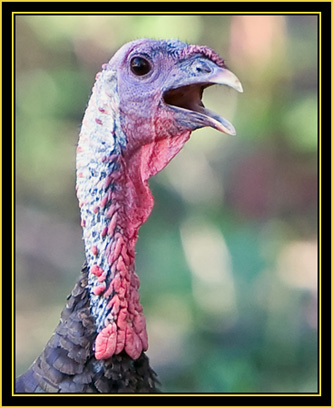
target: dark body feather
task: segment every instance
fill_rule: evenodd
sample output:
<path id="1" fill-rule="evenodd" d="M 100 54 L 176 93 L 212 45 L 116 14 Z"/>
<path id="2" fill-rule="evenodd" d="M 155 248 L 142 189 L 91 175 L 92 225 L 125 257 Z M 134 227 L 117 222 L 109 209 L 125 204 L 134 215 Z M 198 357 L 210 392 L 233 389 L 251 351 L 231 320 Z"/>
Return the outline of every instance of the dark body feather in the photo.
<path id="1" fill-rule="evenodd" d="M 54 333 L 42 353 L 31 366 L 29 370 L 16 379 L 15 388 L 16 393 L 137 393 L 158 393 L 157 385 L 158 383 L 156 373 L 150 368 L 148 358 L 144 352 L 137 360 L 133 360 L 124 352 L 113 356 L 107 360 L 100 361 L 95 358 L 93 348 L 95 339 L 97 334 L 94 320 L 90 313 L 89 300 L 89 292 L 87 288 L 88 270 L 85 266 L 82 270 L 81 276 L 68 297 L 66 305 L 62 312 L 60 321 Z"/>

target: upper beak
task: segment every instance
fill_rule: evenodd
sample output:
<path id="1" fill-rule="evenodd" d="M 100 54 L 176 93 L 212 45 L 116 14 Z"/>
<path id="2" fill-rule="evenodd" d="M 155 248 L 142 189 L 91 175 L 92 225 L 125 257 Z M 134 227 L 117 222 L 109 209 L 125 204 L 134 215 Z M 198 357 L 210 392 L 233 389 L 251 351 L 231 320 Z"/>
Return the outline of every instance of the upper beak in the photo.
<path id="1" fill-rule="evenodd" d="M 181 78 L 178 77 L 167 89 L 164 93 L 164 101 L 169 107 L 175 111 L 176 120 L 182 124 L 187 126 L 193 130 L 201 127 L 210 126 L 226 134 L 235 135 L 236 131 L 231 123 L 221 116 L 205 108 L 201 100 L 204 88 L 215 84 L 228 86 L 239 92 L 243 92 L 242 86 L 238 78 L 232 72 L 225 68 L 218 66 L 212 61 L 205 59 L 198 58 L 195 62 L 195 76 L 192 69 L 192 75 Z"/>
<path id="2" fill-rule="evenodd" d="M 218 68 L 215 74 L 210 78 L 208 82 L 213 84 L 226 85 L 232 88 L 241 93 L 243 92 L 243 89 L 241 84 L 237 76 L 227 69 L 225 68 Z"/>

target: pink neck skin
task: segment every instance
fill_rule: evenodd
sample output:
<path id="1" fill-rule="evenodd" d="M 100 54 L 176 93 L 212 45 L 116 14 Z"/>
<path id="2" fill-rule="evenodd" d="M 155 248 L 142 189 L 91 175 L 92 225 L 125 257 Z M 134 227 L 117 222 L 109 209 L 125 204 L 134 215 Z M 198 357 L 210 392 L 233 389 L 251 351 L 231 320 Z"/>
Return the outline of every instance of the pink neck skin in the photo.
<path id="1" fill-rule="evenodd" d="M 139 302 L 139 296 L 138 291 L 140 283 L 135 270 L 135 246 L 140 225 L 147 219 L 153 207 L 153 199 L 147 184 L 129 179 L 125 169 L 125 165 L 120 163 L 119 173 L 110 175 L 115 187 L 110 195 L 101 199 L 107 208 L 107 212 L 110 216 L 107 228 L 102 231 L 110 242 L 106 249 L 107 261 L 111 273 L 108 280 L 103 280 L 104 272 L 96 262 L 96 268 L 92 267 L 91 272 L 97 275 L 102 285 L 94 287 L 94 293 L 107 299 L 109 312 L 105 320 L 107 323 L 97 336 L 95 346 L 95 355 L 97 359 L 105 359 L 124 350 L 132 359 L 137 359 L 143 351 L 148 349 L 148 341 L 145 318 L 143 314 L 143 309 Z"/>
<path id="2" fill-rule="evenodd" d="M 77 194 L 80 206 L 87 265 L 89 269 L 88 288 L 90 292 L 91 312 L 95 319 L 98 334 L 95 341 L 95 358 L 106 359 L 124 350 L 131 358 L 136 359 L 148 348 L 148 340 L 145 319 L 138 292 L 140 282 L 135 270 L 135 246 L 140 226 L 148 219 L 153 207 L 153 198 L 148 186 L 147 179 L 162 169 L 176 155 L 190 135 L 189 130 L 173 137 L 159 137 L 151 136 L 151 142 L 143 145 L 134 146 L 134 139 L 137 144 L 140 133 L 146 136 L 156 128 L 170 129 L 169 123 L 145 123 L 136 135 L 132 135 L 133 127 L 120 122 L 118 93 L 107 91 L 116 88 L 116 76 L 114 72 L 105 69 L 98 75 L 83 122 L 77 152 Z"/>
<path id="3" fill-rule="evenodd" d="M 95 169 L 98 180 L 97 184 L 90 176 L 84 184 L 92 184 L 98 188 L 89 188 L 89 194 L 94 189 L 101 193 L 92 201 L 87 200 L 78 192 L 81 210 L 81 219 L 86 251 L 86 259 L 90 270 L 88 286 L 90 290 L 91 304 L 91 311 L 95 318 L 98 333 L 95 344 L 95 355 L 97 359 L 106 359 L 125 350 L 133 359 L 137 359 L 143 350 L 147 349 L 148 345 L 145 320 L 139 300 L 139 279 L 135 272 L 135 246 L 140 225 L 148 218 L 153 206 L 153 199 L 146 182 L 138 185 L 129 178 L 126 172 L 126 164 L 121 154 L 116 157 L 105 157 L 104 163 L 99 170 Z M 108 160 L 115 169 L 104 178 L 99 177 L 107 174 L 108 166 Z M 78 179 L 83 178 L 85 173 L 78 172 Z M 83 153 L 82 147 L 79 147 L 79 153 Z"/>
<path id="4" fill-rule="evenodd" d="M 155 143 L 142 148 L 128 160 L 124 151 L 124 159 L 120 157 L 119 161 L 123 161 L 117 174 L 111 174 L 111 179 L 117 178 L 116 187 L 111 196 L 109 211 L 112 215 L 107 230 L 107 235 L 113 238 L 108 259 L 111 270 L 112 280 L 109 286 L 99 286 L 95 289 L 95 293 L 101 291 L 101 295 L 109 299 L 108 306 L 111 310 L 107 318 L 109 322 L 96 337 L 95 356 L 99 359 L 105 359 L 124 350 L 132 359 L 137 359 L 143 351 L 148 349 L 148 339 L 143 309 L 139 302 L 139 296 L 138 291 L 140 282 L 138 276 L 135 272 L 135 246 L 140 226 L 148 219 L 154 204 L 153 197 L 146 180 L 152 175 L 152 168 L 154 173 L 165 166 L 163 155 L 159 155 L 161 161 L 154 161 L 155 166 L 148 166 L 155 154 Z M 96 268 L 98 274 L 103 275 L 103 271 Z"/>

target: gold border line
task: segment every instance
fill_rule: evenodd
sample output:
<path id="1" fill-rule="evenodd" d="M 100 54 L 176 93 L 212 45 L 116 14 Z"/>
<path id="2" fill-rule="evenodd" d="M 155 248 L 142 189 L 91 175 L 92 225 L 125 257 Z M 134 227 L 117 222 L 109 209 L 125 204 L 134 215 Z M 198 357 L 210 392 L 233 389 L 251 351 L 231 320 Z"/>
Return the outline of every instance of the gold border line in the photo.
<path id="1" fill-rule="evenodd" d="M 15 157 L 15 83 L 14 76 L 15 78 L 14 55 L 15 34 L 14 29 L 14 13 L 12 13 L 12 31 L 11 29 L 12 41 L 11 48 L 12 54 L 11 58 L 12 70 L 11 84 L 12 100 L 12 116 L 11 120 L 12 132 L 11 138 L 12 148 L 11 156 L 12 162 L 12 166 L 11 170 L 12 174 L 12 190 L 11 194 L 12 200 L 12 220 L 11 224 L 12 230 L 12 243 L 11 241 L 12 249 L 12 323 L 11 327 L 12 337 L 12 370 L 13 376 L 15 371 L 14 368 L 14 355 L 15 345 L 14 341 L 15 329 L 15 321 L 14 317 L 15 311 L 15 301 L 14 303 L 15 289 L 14 281 L 15 275 L 15 271 L 14 267 L 15 263 L 15 224 L 14 212 L 15 186 L 15 167 L 14 163 Z M 12 381 L 12 395 L 14 391 L 14 385 L 15 381 Z"/>
<path id="2" fill-rule="evenodd" d="M 321 330 L 322 326 L 321 321 L 321 222 L 321 140 L 322 133 L 321 120 L 321 70 L 322 66 L 321 61 L 321 12 L 316 11 L 310 12 L 207 12 L 124 12 L 115 11 L 107 12 L 42 12 L 21 11 L 17 12 L 12 12 L 12 174 L 13 178 L 12 185 L 12 201 L 14 207 L 14 150 L 15 132 L 14 128 L 15 124 L 15 108 L 14 104 L 15 82 L 14 78 L 15 70 L 14 64 L 15 38 L 15 15 L 51 15 L 55 16 L 60 15 L 196 15 L 259 15 L 318 15 L 318 29 L 319 33 L 318 40 L 318 57 L 319 61 L 318 68 L 318 97 L 319 101 L 318 106 L 318 113 L 319 119 L 318 123 L 319 155 L 319 245 L 318 278 L 318 301 L 319 303 L 318 342 L 319 371 L 318 376 L 318 393 L 247 393 L 242 394 L 230 393 L 205 393 L 179 394 L 175 393 L 153 394 L 67 394 L 52 393 L 42 394 L 14 394 L 14 382 L 12 382 L 12 397 L 38 396 L 43 397 L 57 396 L 62 397 L 97 397 L 101 396 L 120 397 L 142 397 L 146 396 L 153 397 L 186 397 L 190 396 L 194 397 L 198 396 L 211 397 L 316 397 L 320 397 L 322 393 L 321 370 L 322 366 L 321 361 L 322 356 L 321 343 Z M 14 301 L 14 234 L 12 234 L 12 312 L 15 308 Z M 12 346 L 14 346 L 14 319 L 12 319 Z M 14 347 L 12 347 L 12 371 L 14 374 Z M 12 231 L 14 231 L 14 211 L 12 217 Z M 332 1 L 324 0 L 323 2 L 329 3 Z M 222 2 L 217 0 L 212 0 L 215 2 Z M 100 0 L 107 2 L 111 2 L 106 0 Z M 289 2 L 287 0 L 281 2 Z M 60 0 L 60 2 L 67 0 Z"/>
<path id="3" fill-rule="evenodd" d="M 56 16 L 59 15 L 101 15 L 214 15 L 238 15 L 236 14 L 245 15 L 287 15 L 321 15 L 321 12 L 314 12 L 310 11 L 300 12 L 263 12 L 259 11 L 257 12 L 242 12 L 232 11 L 218 12 L 196 11 L 187 12 L 181 11 L 156 12 L 150 11 L 137 11 L 133 12 L 119 11 L 102 12 L 90 11 L 65 12 L 59 11 L 60 12 L 37 11 L 18 11 L 16 12 L 12 12 L 12 14 L 23 15 L 35 14 L 52 15 Z M 59 2 L 66 2 L 66 0 L 62 0 Z M 43 0 L 36 0 L 37 3 Z M 108 2 L 107 0 L 103 1 Z"/>
<path id="4" fill-rule="evenodd" d="M 117 1 L 103 0 L 99 0 L 99 2 L 112 3 L 147 3 L 187 3 L 185 2 L 194 3 L 205 3 L 201 0 L 181 0 L 183 1 L 175 0 L 166 0 L 168 1 L 160 0 L 147 0 L 143 1 L 137 0 L 123 0 Z M 315 3 L 315 0 L 267 0 L 257 0 L 256 3 L 289 3 L 293 2 L 298 3 Z M 253 3 L 253 1 L 249 0 L 228 0 L 228 3 Z M 26 0 L 2 0 L 1 3 L 10 3 L 23 2 L 32 3 Z M 87 2 L 92 3 L 92 0 L 73 0 L 70 2 L 79 3 L 83 3 Z M 210 0 L 210 2 L 215 3 L 223 3 L 223 0 Z M 55 0 L 56 3 L 64 3 L 69 2 L 66 0 Z M 332 0 L 321 0 L 322 3 L 332 3 Z M 44 0 L 34 0 L 33 3 L 45 2 Z M 289 13 L 297 14 L 297 12 L 291 12 Z M 274 12 L 267 12 L 268 15 Z M 305 12 L 299 12 L 300 14 L 307 13 Z M 75 13 L 73 12 L 67 12 L 70 13 Z M 162 12 L 159 14 L 163 14 Z M 45 1 L 50 2 L 52 1 Z"/>
<path id="5" fill-rule="evenodd" d="M 322 383 L 321 379 L 322 373 L 322 346 L 321 348 L 322 334 L 321 332 L 322 324 L 321 318 L 322 314 L 321 306 L 322 302 L 322 292 L 321 288 L 322 278 L 321 245 L 321 206 L 322 202 L 321 197 L 321 149 L 322 145 L 321 141 L 322 137 L 321 108 L 321 98 L 322 94 L 321 90 L 322 82 L 321 74 L 322 66 L 321 60 L 322 56 L 322 46 L 321 30 L 322 28 L 321 13 L 319 13 L 318 30 L 319 33 L 318 38 L 318 167 L 319 165 L 318 176 L 319 180 L 318 187 L 318 253 L 318 289 L 317 287 L 318 295 L 318 371 L 318 389 L 320 396 L 322 393 Z"/>

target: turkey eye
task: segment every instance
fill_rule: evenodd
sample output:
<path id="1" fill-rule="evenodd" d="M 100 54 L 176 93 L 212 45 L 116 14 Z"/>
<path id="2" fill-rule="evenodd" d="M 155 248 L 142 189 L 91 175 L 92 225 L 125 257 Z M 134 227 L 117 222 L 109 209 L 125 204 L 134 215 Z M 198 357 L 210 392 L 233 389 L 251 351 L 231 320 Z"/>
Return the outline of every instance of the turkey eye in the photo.
<path id="1" fill-rule="evenodd" d="M 131 60 L 130 64 L 131 70 L 135 75 L 141 76 L 147 74 L 151 69 L 150 63 L 145 59 L 141 57 L 135 57 Z"/>

